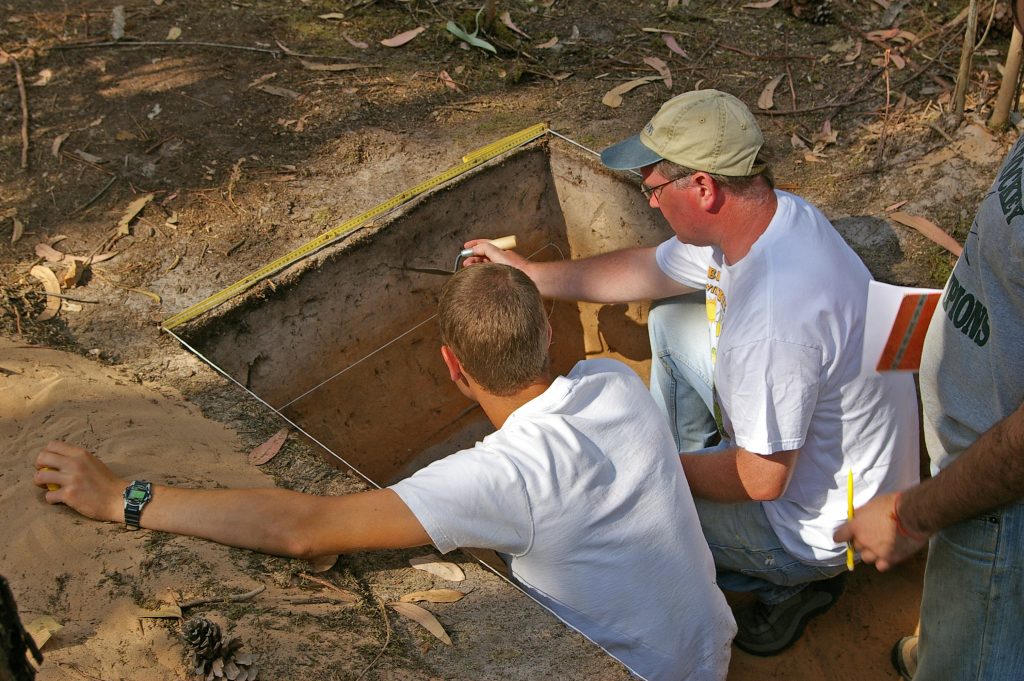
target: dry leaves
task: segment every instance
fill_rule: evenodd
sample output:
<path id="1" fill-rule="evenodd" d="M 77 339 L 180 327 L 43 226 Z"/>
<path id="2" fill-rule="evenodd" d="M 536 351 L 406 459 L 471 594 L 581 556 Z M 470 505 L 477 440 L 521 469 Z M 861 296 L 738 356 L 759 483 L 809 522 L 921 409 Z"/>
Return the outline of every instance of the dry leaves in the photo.
<path id="1" fill-rule="evenodd" d="M 670 70 L 665 61 L 657 57 L 649 56 L 650 57 L 645 57 L 643 61 L 657 71 L 663 78 L 667 88 L 670 90 L 672 89 L 672 75 Z"/>
<path id="2" fill-rule="evenodd" d="M 418 602 L 447 603 L 456 602 L 465 597 L 466 592 L 452 589 L 433 589 L 431 590 L 414 592 L 403 595 L 400 599 L 401 602 Z"/>
<path id="3" fill-rule="evenodd" d="M 338 555 L 326 555 L 315 557 L 309 560 L 313 573 L 320 573 L 328 571 L 336 564 L 339 557 Z"/>
<path id="4" fill-rule="evenodd" d="M 606 93 L 602 99 L 602 103 L 611 108 L 618 108 L 622 103 L 622 95 L 636 88 L 654 81 L 661 80 L 662 76 L 649 76 L 622 83 Z"/>
<path id="5" fill-rule="evenodd" d="M 35 246 L 34 251 L 37 256 L 49 262 L 59 262 L 64 259 L 65 254 L 55 249 L 47 243 L 40 243 Z"/>
<path id="6" fill-rule="evenodd" d="M 785 76 L 785 74 L 780 74 L 770 80 L 760 94 L 757 101 L 757 106 L 763 110 L 768 110 L 774 107 L 774 94 L 777 87 Z"/>
<path id="7" fill-rule="evenodd" d="M 326 20 L 341 20 L 345 18 L 345 14 L 338 12 L 333 12 L 335 13 L 330 13 L 318 15 L 318 18 Z"/>
<path id="8" fill-rule="evenodd" d="M 258 466 L 267 463 L 277 455 L 286 440 L 290 430 L 289 428 L 283 428 L 276 433 L 263 443 L 252 450 L 248 456 L 247 460 L 249 464 Z"/>
<path id="9" fill-rule="evenodd" d="M 140 619 L 180 619 L 184 617 L 181 609 L 178 605 L 170 604 L 165 604 L 154 610 L 144 609 L 137 611 L 135 616 Z"/>
<path id="10" fill-rule="evenodd" d="M 743 8 L 758 9 L 767 9 L 772 7 L 778 4 L 779 0 L 766 0 L 759 2 L 753 2 L 742 5 Z"/>
<path id="11" fill-rule="evenodd" d="M 51 638 L 53 634 L 64 627 L 51 617 L 44 615 L 28 623 L 25 627 L 26 632 L 32 637 L 37 649 L 41 650 L 47 641 Z"/>
<path id="12" fill-rule="evenodd" d="M 663 33 L 662 38 L 669 50 L 685 59 L 689 59 L 688 55 L 678 44 L 674 37 L 668 34 Z"/>
<path id="13" fill-rule="evenodd" d="M 934 223 L 926 218 L 901 211 L 897 211 L 888 215 L 891 219 L 901 224 L 915 229 L 935 243 L 941 246 L 957 257 L 962 254 L 962 247 L 956 240 Z"/>
<path id="14" fill-rule="evenodd" d="M 179 27 L 175 26 L 170 28 L 167 35 L 166 40 L 171 41 L 176 40 L 182 36 L 182 31 Z"/>
<path id="15" fill-rule="evenodd" d="M 47 298 L 46 306 L 43 312 L 37 317 L 38 321 L 46 321 L 55 317 L 59 312 L 61 304 L 61 288 L 55 274 L 47 268 L 40 265 L 35 265 L 30 271 L 30 275 L 42 283 L 46 292 L 50 294 Z"/>
<path id="16" fill-rule="evenodd" d="M 509 29 L 527 39 L 530 39 L 530 36 L 519 28 L 512 20 L 509 11 L 503 11 L 499 17 L 500 21 Z"/>
<path id="17" fill-rule="evenodd" d="M 80 261 L 75 259 L 71 259 L 64 270 L 61 274 L 59 280 L 60 285 L 65 289 L 74 288 L 78 285 L 87 268 L 87 266 Z"/>
<path id="18" fill-rule="evenodd" d="M 48 68 L 46 69 L 42 69 L 38 74 L 36 80 L 31 83 L 32 86 L 37 87 L 42 87 L 47 85 L 52 79 L 54 75 L 53 70 Z"/>
<path id="19" fill-rule="evenodd" d="M 549 49 L 554 47 L 558 42 L 558 37 L 556 36 L 549 39 L 549 40 L 535 46 L 538 49 Z"/>
<path id="20" fill-rule="evenodd" d="M 304 69 L 315 71 L 328 71 L 332 72 L 353 70 L 365 68 L 380 68 L 380 65 L 373 65 L 357 63 L 341 63 L 329 64 L 313 62 L 302 60 L 301 63 Z"/>
<path id="21" fill-rule="evenodd" d="M 102 158 L 79 149 L 75 149 L 72 153 L 74 156 L 88 163 L 97 164 L 102 164 L 107 162 Z"/>
<path id="22" fill-rule="evenodd" d="M 366 49 L 369 47 L 368 43 L 361 41 L 356 40 L 350 37 L 346 33 L 341 33 L 343 39 L 349 44 L 354 47 L 358 49 Z"/>
<path id="23" fill-rule="evenodd" d="M 406 44 L 426 30 L 426 27 L 422 26 L 409 30 L 386 39 L 381 40 L 380 44 L 387 47 L 396 48 Z"/>
<path id="24" fill-rule="evenodd" d="M 11 244 L 13 245 L 20 239 L 24 232 L 24 226 L 22 222 L 16 217 L 12 217 L 12 231 Z"/>
<path id="25" fill-rule="evenodd" d="M 439 73 L 439 80 L 449 89 L 453 91 L 461 93 L 462 91 L 456 83 L 451 77 L 446 70 L 441 70 Z"/>
<path id="26" fill-rule="evenodd" d="M 460 582 L 465 580 L 465 574 L 460 567 L 453 563 L 441 560 L 439 556 L 431 553 L 426 555 L 412 558 L 408 561 L 413 568 L 425 571 L 448 581 Z"/>
<path id="27" fill-rule="evenodd" d="M 117 227 L 117 234 L 121 236 L 126 236 L 130 234 L 130 225 L 142 211 L 147 204 L 153 200 L 154 194 L 150 193 L 136 199 L 130 203 L 120 220 Z"/>
<path id="28" fill-rule="evenodd" d="M 421 607 L 411 603 L 398 601 L 386 604 L 400 614 L 416 622 L 445 644 L 451 646 L 452 642 L 443 627 L 433 614 Z"/>
<path id="29" fill-rule="evenodd" d="M 256 89 L 271 95 L 282 97 L 295 100 L 299 99 L 302 95 L 295 91 L 286 88 L 265 84 L 263 84 L 256 87 Z"/>
<path id="30" fill-rule="evenodd" d="M 51 146 L 51 152 L 54 158 L 59 158 L 60 149 L 64 142 L 70 135 L 72 133 L 63 133 L 55 138 Z"/>

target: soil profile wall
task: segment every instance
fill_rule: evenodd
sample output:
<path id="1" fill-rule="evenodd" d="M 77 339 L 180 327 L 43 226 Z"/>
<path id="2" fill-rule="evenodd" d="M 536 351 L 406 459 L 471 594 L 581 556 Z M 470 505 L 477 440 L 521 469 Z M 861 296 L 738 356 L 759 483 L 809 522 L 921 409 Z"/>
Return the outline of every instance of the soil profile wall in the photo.
<path id="1" fill-rule="evenodd" d="M 535 260 L 583 257 L 616 248 L 656 244 L 667 236 L 667 229 L 629 181 L 602 168 L 595 158 L 554 139 L 526 147 L 423 196 L 383 222 L 291 267 L 272 281 L 189 324 L 180 334 L 209 360 L 301 427 L 371 481 L 384 486 L 477 440 L 492 430 L 485 416 L 453 387 L 440 357 L 434 309 L 445 276 L 414 271 L 409 267 L 452 269 L 463 242 L 471 238 L 516 235 L 518 252 Z M 646 378 L 649 359 L 643 306 L 612 306 L 551 302 L 554 370 L 563 372 L 586 356 L 613 356 L 628 362 Z"/>

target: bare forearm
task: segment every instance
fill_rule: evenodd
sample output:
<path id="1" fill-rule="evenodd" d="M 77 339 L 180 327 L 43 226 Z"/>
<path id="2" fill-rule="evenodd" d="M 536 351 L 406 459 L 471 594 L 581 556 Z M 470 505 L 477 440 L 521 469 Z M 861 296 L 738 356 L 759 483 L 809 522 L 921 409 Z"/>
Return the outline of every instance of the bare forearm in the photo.
<path id="1" fill-rule="evenodd" d="M 277 555 L 306 558 L 321 555 L 385 548 L 401 548 L 429 543 L 429 539 L 419 523 L 395 493 L 389 490 L 376 490 L 338 497 L 321 497 L 280 489 L 199 490 L 159 487 L 154 489 L 153 499 L 143 512 L 142 527 L 205 538 L 220 543 Z"/>
<path id="2" fill-rule="evenodd" d="M 681 453 L 680 457 L 691 491 L 694 496 L 722 503 L 735 503 L 749 501 L 762 501 L 776 499 L 785 491 L 796 456 L 797 450 L 777 453 L 769 456 L 758 455 L 737 447 L 719 452 L 704 454 Z"/>
<path id="3" fill-rule="evenodd" d="M 995 425 L 938 475 L 903 493 L 899 510 L 901 519 L 908 528 L 921 534 L 931 534 L 943 528 L 1020 499 L 1024 497 L 1024 404 L 1013 413 Z"/>
<path id="4" fill-rule="evenodd" d="M 692 290 L 667 277 L 656 264 L 654 248 L 643 248 L 617 251 L 579 260 L 533 263 L 526 264 L 523 269 L 535 283 L 543 296 L 565 300 L 604 303 L 622 303 L 663 298 L 681 294 Z"/>
<path id="5" fill-rule="evenodd" d="M 387 489 L 340 496 L 313 496 L 276 488 L 200 490 L 154 486 L 151 500 L 144 507 L 141 514 L 141 527 L 204 538 L 228 545 L 295 557 L 309 557 L 368 549 L 410 547 L 430 543 L 430 538 L 419 521 L 396 493 Z M 123 493 L 128 482 L 116 476 L 96 457 L 84 449 L 64 442 L 52 441 L 37 456 L 34 483 L 47 490 L 45 497 L 49 504 L 64 504 L 89 518 L 119 522 L 124 520 Z"/>

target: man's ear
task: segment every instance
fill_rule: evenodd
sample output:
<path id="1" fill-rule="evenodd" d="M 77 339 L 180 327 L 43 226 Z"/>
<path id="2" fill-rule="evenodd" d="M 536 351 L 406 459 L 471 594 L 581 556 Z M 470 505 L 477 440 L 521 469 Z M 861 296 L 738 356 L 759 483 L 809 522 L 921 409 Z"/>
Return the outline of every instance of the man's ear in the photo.
<path id="1" fill-rule="evenodd" d="M 452 382 L 458 382 L 463 379 L 463 372 L 461 363 L 456 356 L 450 347 L 446 345 L 441 345 L 441 355 L 449 371 Z"/>
<path id="2" fill-rule="evenodd" d="M 698 171 L 690 177 L 691 186 L 696 186 L 700 202 L 709 209 L 719 207 L 722 196 L 721 188 L 715 180 L 706 172 Z"/>

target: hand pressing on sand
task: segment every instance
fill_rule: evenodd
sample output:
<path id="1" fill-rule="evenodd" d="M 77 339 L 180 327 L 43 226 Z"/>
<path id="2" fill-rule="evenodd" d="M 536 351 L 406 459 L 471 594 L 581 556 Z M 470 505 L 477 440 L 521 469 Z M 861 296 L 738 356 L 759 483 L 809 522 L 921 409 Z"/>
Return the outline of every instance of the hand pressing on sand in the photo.
<path id="1" fill-rule="evenodd" d="M 334 497 L 322 497 L 274 488 L 242 489 L 190 489 L 153 485 L 152 498 L 141 514 L 140 527 L 200 537 L 233 546 L 293 557 L 309 558 L 367 549 L 404 548 L 429 544 L 430 537 L 399 496 L 388 488 Z M 89 518 L 121 523 L 125 520 L 123 493 L 130 481 L 115 476 L 106 465 L 85 449 L 53 440 L 37 456 L 34 484 L 43 488 L 50 484 L 60 485 L 59 489 L 46 492 L 46 501 L 52 504 L 63 503 Z"/>
<path id="2" fill-rule="evenodd" d="M 85 449 L 61 441 L 50 441 L 39 454 L 36 461 L 37 471 L 32 481 L 38 486 L 46 489 L 48 485 L 58 485 L 57 489 L 47 491 L 45 497 L 49 504 L 63 503 L 85 516 L 98 520 L 123 521 L 123 492 L 129 482 L 114 475 L 107 466 Z"/>
<path id="3" fill-rule="evenodd" d="M 878 570 L 885 571 L 917 552 L 927 543 L 927 536 L 916 532 L 902 525 L 899 514 L 900 494 L 882 494 L 856 510 L 854 518 L 838 528 L 834 535 L 835 542 L 853 541 L 854 547 L 860 554 L 862 560 L 867 563 L 874 563 Z"/>

